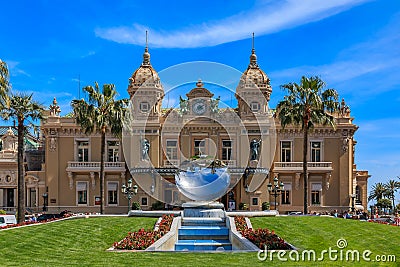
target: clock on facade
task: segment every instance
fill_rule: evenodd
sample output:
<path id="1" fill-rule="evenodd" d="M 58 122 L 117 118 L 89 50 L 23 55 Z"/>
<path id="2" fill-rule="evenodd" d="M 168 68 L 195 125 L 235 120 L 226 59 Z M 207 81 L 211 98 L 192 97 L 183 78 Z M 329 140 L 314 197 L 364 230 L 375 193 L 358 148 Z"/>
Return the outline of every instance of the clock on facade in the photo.
<path id="1" fill-rule="evenodd" d="M 204 100 L 197 100 L 193 103 L 192 107 L 193 111 L 196 115 L 201 115 L 205 113 L 206 109 L 206 104 Z"/>

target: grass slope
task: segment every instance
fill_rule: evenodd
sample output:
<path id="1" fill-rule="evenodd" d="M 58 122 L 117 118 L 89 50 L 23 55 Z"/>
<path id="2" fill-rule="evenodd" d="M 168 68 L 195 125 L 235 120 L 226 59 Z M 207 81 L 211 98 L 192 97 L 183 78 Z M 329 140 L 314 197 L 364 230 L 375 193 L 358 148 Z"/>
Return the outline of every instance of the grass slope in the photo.
<path id="1" fill-rule="evenodd" d="M 357 250 L 361 253 L 365 250 L 369 250 L 373 253 L 369 257 L 374 261 L 376 255 L 396 255 L 397 263 L 370 262 L 360 261 L 360 265 L 377 266 L 400 266 L 400 227 L 379 224 L 338 218 L 326 217 L 304 216 L 293 217 L 253 218 L 251 220 L 253 228 L 267 228 L 272 229 L 280 236 L 300 250 L 315 250 L 318 258 L 322 250 L 331 248 L 338 250 L 337 243 L 338 239 L 345 239 L 347 242 L 347 247 L 343 248 L 344 253 L 348 250 Z M 345 261 L 340 262 L 339 259 L 336 263 L 329 261 L 329 264 L 346 265 Z M 328 260 L 328 254 L 323 257 Z"/>
<path id="2" fill-rule="evenodd" d="M 63 221 L 42 225 L 4 231 L 0 231 L 0 266 L 7 266 L 135 266 L 260 266 L 271 265 L 269 261 L 258 261 L 256 253 L 155 253 L 139 252 L 135 253 L 113 252 L 106 251 L 114 242 L 122 239 L 128 231 L 133 231 L 143 228 L 152 228 L 157 219 L 149 218 L 105 217 Z M 278 217 L 274 218 L 255 218 L 251 219 L 254 228 L 267 228 L 275 230 L 277 234 L 300 249 L 314 249 L 318 251 L 336 246 L 337 238 L 345 238 L 348 243 L 348 248 L 362 250 L 369 249 L 375 254 L 392 254 L 397 256 L 397 263 L 367 264 L 367 266 L 398 266 L 400 259 L 399 241 L 400 237 L 400 228 L 390 226 L 340 219 L 316 217 Z M 272 265 L 303 266 L 317 265 L 311 262 L 280 262 L 275 260 Z M 335 262 L 319 262 L 317 266 L 351 266 L 355 263 Z M 365 262 L 360 262 L 358 266 L 366 266 Z"/>

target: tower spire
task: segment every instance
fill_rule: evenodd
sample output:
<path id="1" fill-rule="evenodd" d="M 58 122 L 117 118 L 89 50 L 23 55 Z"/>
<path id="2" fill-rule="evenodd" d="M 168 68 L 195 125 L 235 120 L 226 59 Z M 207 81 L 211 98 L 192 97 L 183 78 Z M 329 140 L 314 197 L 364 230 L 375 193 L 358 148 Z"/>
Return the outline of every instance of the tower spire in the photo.
<path id="1" fill-rule="evenodd" d="M 150 53 L 148 51 L 148 32 L 146 29 L 146 41 L 145 50 L 143 55 L 143 59 L 142 66 L 149 66 L 150 64 Z"/>
<path id="2" fill-rule="evenodd" d="M 148 51 L 148 32 L 146 29 L 146 48 Z M 253 32 L 253 36 L 254 38 L 254 34 Z"/>
<path id="3" fill-rule="evenodd" d="M 252 34 L 252 53 L 256 52 L 255 51 L 254 46 L 254 31 Z"/>
<path id="4" fill-rule="evenodd" d="M 257 57 L 255 53 L 254 40 L 255 39 L 254 36 L 254 31 L 252 34 L 252 51 L 250 57 L 250 62 L 249 67 L 257 68 L 258 66 L 257 61 Z"/>

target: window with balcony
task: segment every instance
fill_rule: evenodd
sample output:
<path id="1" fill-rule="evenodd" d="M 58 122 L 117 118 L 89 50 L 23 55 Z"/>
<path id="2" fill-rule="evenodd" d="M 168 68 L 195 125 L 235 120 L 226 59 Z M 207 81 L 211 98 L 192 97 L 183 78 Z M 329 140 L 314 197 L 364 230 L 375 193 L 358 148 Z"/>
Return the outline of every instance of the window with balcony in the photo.
<path id="1" fill-rule="evenodd" d="M 89 141 L 78 141 L 77 144 L 77 152 L 78 150 L 77 158 L 79 162 L 88 162 L 89 160 Z"/>
<path id="2" fill-rule="evenodd" d="M 291 183 L 284 183 L 284 191 L 281 192 L 281 203 L 287 205 L 291 204 L 291 198 L 290 200 L 291 190 Z"/>
<path id="3" fill-rule="evenodd" d="M 320 183 L 312 183 L 311 186 L 311 204 L 314 205 L 321 205 L 321 200 L 322 184 Z"/>
<path id="4" fill-rule="evenodd" d="M 108 204 L 110 205 L 114 205 L 118 204 L 118 182 L 108 182 L 107 186 Z"/>
<path id="5" fill-rule="evenodd" d="M 108 162 L 118 162 L 119 160 L 119 151 L 120 145 L 119 141 L 107 141 L 107 150 L 108 150 L 107 154 L 108 158 Z"/>
<path id="6" fill-rule="evenodd" d="M 292 161 L 291 157 L 292 142 L 290 141 L 281 141 L 281 162 L 290 162 Z"/>
<path id="7" fill-rule="evenodd" d="M 88 203 L 88 192 L 87 190 L 88 186 L 88 182 L 77 182 L 76 186 L 77 198 L 77 204 L 80 205 L 87 205 Z"/>
<path id="8" fill-rule="evenodd" d="M 171 160 L 177 160 L 178 158 L 178 153 L 177 140 L 167 140 L 166 143 L 166 154 L 168 159 Z"/>
<path id="9" fill-rule="evenodd" d="M 312 141 L 310 145 L 311 149 L 311 162 L 321 162 L 321 142 L 319 141 Z"/>
<path id="10" fill-rule="evenodd" d="M 222 160 L 231 160 L 232 152 L 232 141 L 230 140 L 222 140 Z"/>
<path id="11" fill-rule="evenodd" d="M 205 154 L 205 140 L 194 140 L 194 156 L 198 156 L 204 154 Z"/>

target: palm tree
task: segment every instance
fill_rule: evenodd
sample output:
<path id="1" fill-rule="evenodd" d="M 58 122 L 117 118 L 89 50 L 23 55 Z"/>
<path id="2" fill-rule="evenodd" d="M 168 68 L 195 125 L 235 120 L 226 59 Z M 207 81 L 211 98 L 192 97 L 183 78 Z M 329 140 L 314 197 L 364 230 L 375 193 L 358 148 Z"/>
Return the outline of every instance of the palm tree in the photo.
<path id="1" fill-rule="evenodd" d="M 380 182 L 372 186 L 372 191 L 371 191 L 369 196 L 368 197 L 368 201 L 375 200 L 378 202 L 379 200 L 384 198 L 384 197 L 387 193 L 387 189 L 386 189 L 384 184 Z"/>
<path id="2" fill-rule="evenodd" d="M 24 193 L 25 191 L 23 162 L 24 148 L 24 139 L 27 127 L 26 123 L 33 125 L 33 121 L 44 118 L 44 107 L 40 104 L 32 99 L 32 94 L 28 95 L 20 93 L 15 94 L 11 93 L 9 99 L 8 107 L 1 111 L 1 117 L 6 120 L 13 118 L 17 119 L 18 141 L 18 154 L 17 159 L 18 165 L 17 170 L 18 174 L 17 185 L 18 183 L 17 192 L 18 197 L 17 212 L 17 219 L 18 223 L 24 222 L 25 210 L 25 197 Z"/>
<path id="3" fill-rule="evenodd" d="M 395 210 L 396 207 L 395 204 L 395 194 L 400 187 L 400 182 L 398 182 L 394 180 L 389 180 L 384 186 L 386 189 L 386 196 L 390 199 L 392 200 L 392 206 Z"/>
<path id="4" fill-rule="evenodd" d="M 8 105 L 8 94 L 10 86 L 9 83 L 9 73 L 8 68 L 6 62 L 5 62 L 0 59 L 0 109 L 2 109 Z"/>
<path id="5" fill-rule="evenodd" d="M 316 125 L 329 125 L 335 128 L 335 120 L 332 113 L 338 110 L 338 93 L 333 89 L 327 89 L 322 91 L 326 84 L 318 77 L 307 77 L 303 76 L 301 79 L 300 84 L 294 83 L 290 83 L 280 86 L 283 90 L 287 91 L 288 95 L 284 96 L 284 100 L 280 101 L 277 106 L 276 114 L 278 115 L 280 122 L 283 128 L 288 125 L 301 125 L 303 132 L 303 166 L 304 188 L 304 214 L 308 214 L 308 180 L 307 163 L 308 137 L 309 131 Z"/>
<path id="6" fill-rule="evenodd" d="M 104 214 L 104 170 L 105 138 L 107 130 L 110 130 L 112 135 L 120 137 L 122 133 L 123 125 L 123 120 L 127 109 L 126 107 L 129 101 L 128 99 L 114 100 L 117 93 L 113 84 L 104 84 L 101 92 L 100 91 L 97 81 L 94 88 L 91 86 L 87 86 L 83 89 L 88 93 L 88 103 L 84 99 L 74 100 L 71 103 L 76 120 L 86 134 L 90 134 L 95 131 L 99 131 L 101 135 L 101 147 L 100 178 L 100 196 L 101 200 L 100 209 L 100 213 Z"/>

